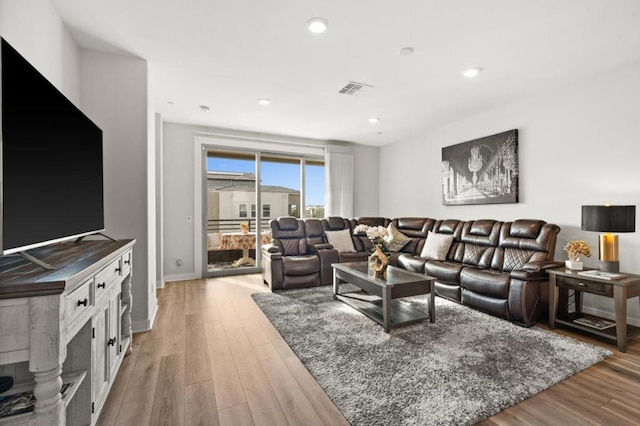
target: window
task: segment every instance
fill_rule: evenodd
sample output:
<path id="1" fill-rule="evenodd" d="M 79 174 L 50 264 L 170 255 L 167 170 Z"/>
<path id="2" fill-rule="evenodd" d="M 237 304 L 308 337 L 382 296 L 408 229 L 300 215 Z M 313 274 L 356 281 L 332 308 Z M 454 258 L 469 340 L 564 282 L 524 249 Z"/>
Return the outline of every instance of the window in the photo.
<path id="1" fill-rule="evenodd" d="M 251 204 L 251 217 L 254 218 L 256 217 L 256 204 Z"/>
<path id="2" fill-rule="evenodd" d="M 262 209 L 262 216 L 265 218 L 270 217 L 270 214 L 271 208 L 270 204 L 263 204 Z"/>
<path id="3" fill-rule="evenodd" d="M 304 205 L 305 206 L 304 217 L 321 218 L 325 217 L 325 202 L 324 198 L 325 194 L 325 170 L 324 161 L 316 160 L 306 159 L 304 165 L 305 178 Z"/>
<path id="4" fill-rule="evenodd" d="M 239 217 L 242 218 L 246 218 L 247 216 L 247 205 L 245 204 L 239 204 Z"/>
<path id="5" fill-rule="evenodd" d="M 298 214 L 298 206 L 295 204 L 290 204 L 288 208 L 288 213 L 290 216 L 299 217 Z"/>

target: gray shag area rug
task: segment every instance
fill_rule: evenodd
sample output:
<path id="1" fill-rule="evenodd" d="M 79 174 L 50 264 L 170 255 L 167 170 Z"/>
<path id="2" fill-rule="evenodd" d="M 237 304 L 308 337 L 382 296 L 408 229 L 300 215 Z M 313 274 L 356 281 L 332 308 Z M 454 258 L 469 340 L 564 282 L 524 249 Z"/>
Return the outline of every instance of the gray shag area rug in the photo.
<path id="1" fill-rule="evenodd" d="M 387 335 L 379 325 L 342 302 L 333 300 L 330 286 L 273 293 L 255 293 L 252 297 L 295 353 L 352 425 L 463 425 L 474 424 L 543 390 L 611 356 L 612 351 L 534 327 L 527 329 L 438 297 L 436 301 L 436 323 L 427 321 L 394 329 Z M 427 297 L 421 296 L 402 300 L 427 313 Z"/>

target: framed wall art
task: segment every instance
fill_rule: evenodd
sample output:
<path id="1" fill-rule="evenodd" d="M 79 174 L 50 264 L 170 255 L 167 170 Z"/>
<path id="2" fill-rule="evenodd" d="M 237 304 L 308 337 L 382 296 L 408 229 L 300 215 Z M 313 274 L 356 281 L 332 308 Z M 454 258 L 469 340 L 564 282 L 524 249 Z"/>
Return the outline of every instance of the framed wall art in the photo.
<path id="1" fill-rule="evenodd" d="M 505 132 L 442 148 L 442 173 L 443 205 L 466 205 L 512 203 L 517 203 L 519 195 L 518 184 L 518 129 L 513 129 Z"/>

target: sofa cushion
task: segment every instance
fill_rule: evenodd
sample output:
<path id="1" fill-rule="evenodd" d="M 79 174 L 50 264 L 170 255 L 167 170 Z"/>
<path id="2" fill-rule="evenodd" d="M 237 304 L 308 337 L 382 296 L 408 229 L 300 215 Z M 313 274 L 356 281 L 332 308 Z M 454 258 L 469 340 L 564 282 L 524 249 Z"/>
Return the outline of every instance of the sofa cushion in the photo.
<path id="1" fill-rule="evenodd" d="M 387 230 L 388 234 L 385 238 L 385 242 L 387 243 L 387 249 L 392 252 L 398 252 L 410 242 L 411 238 L 407 236 L 400 232 L 392 223 L 388 225 Z"/>
<path id="2" fill-rule="evenodd" d="M 446 261 L 432 260 L 428 260 L 425 266 L 425 274 L 435 277 L 438 281 L 449 284 L 459 284 L 460 275 L 463 265 L 459 263 Z"/>
<path id="3" fill-rule="evenodd" d="M 338 252 L 355 252 L 353 241 L 351 237 L 351 233 L 349 229 L 345 229 L 338 231 L 325 231 L 325 233 L 328 243 L 332 245 Z"/>
<path id="4" fill-rule="evenodd" d="M 462 287 L 470 290 L 475 293 L 501 299 L 507 299 L 509 291 L 510 278 L 510 274 L 487 269 L 479 269 L 475 267 L 464 267 L 460 275 L 460 283 Z"/>
<path id="5" fill-rule="evenodd" d="M 453 240 L 453 235 L 439 234 L 429 231 L 426 241 L 420 254 L 420 257 L 428 258 L 438 260 L 445 260 L 449 249 Z"/>
<path id="6" fill-rule="evenodd" d="M 414 256 L 408 253 L 404 253 L 398 257 L 397 261 L 397 265 L 407 270 L 420 273 L 424 273 L 426 259 Z"/>

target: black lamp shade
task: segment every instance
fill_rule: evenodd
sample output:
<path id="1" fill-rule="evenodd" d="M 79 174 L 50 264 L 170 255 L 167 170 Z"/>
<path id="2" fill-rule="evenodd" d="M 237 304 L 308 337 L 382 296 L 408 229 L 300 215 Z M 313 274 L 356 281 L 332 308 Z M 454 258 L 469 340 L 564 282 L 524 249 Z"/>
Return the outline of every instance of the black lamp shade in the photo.
<path id="1" fill-rule="evenodd" d="M 612 206 L 598 205 L 596 206 L 582 206 L 582 222 L 581 229 L 586 231 L 607 232 L 616 233 L 635 232 L 635 228 L 636 206 Z"/>

